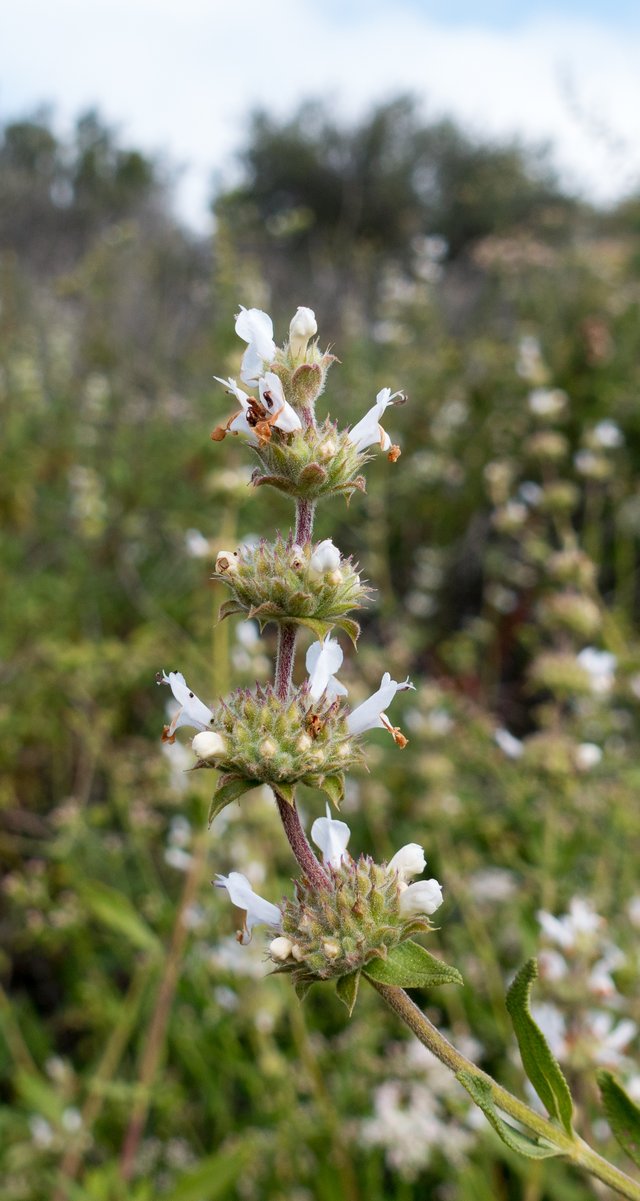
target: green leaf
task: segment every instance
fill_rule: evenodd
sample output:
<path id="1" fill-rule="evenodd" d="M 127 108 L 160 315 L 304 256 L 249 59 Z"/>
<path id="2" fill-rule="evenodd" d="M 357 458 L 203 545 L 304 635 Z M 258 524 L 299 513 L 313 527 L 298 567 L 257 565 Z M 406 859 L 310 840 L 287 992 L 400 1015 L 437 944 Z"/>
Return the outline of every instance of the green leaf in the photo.
<path id="1" fill-rule="evenodd" d="M 163 1201 L 214 1201 L 218 1198 L 235 1195 L 235 1184 L 249 1161 L 255 1158 L 257 1148 L 255 1139 L 251 1138 L 230 1150 L 220 1152 L 201 1161 L 196 1168 L 184 1173 L 169 1192 L 163 1194 Z"/>
<path id="2" fill-rule="evenodd" d="M 324 776 L 320 787 L 327 795 L 338 810 L 344 795 L 344 775 L 341 773 L 333 775 Z"/>
<path id="3" fill-rule="evenodd" d="M 532 1017 L 529 1006 L 531 987 L 538 974 L 537 961 L 531 958 L 518 973 L 507 994 L 506 1005 L 515 1031 L 525 1072 L 551 1117 L 562 1124 L 568 1134 L 572 1134 L 572 1120 L 573 1106 L 570 1092 L 565 1078 L 557 1061 L 553 1055 L 543 1034 Z"/>
<path id="4" fill-rule="evenodd" d="M 229 616 L 239 613 L 243 613 L 247 610 L 237 600 L 233 599 L 225 602 L 221 605 L 218 614 L 218 621 L 222 621 Z"/>
<path id="5" fill-rule="evenodd" d="M 509 1124 L 500 1117 L 495 1107 L 492 1090 L 490 1083 L 466 1071 L 457 1072 L 458 1080 L 466 1090 L 474 1102 L 482 1111 L 503 1142 L 512 1150 L 528 1158 L 535 1159 L 547 1158 L 561 1154 L 558 1149 L 535 1137 L 530 1137 Z"/>
<path id="6" fill-rule="evenodd" d="M 302 1002 L 310 989 L 316 981 L 312 978 L 302 978 L 295 981 L 294 986 L 297 997 Z"/>
<path id="7" fill-rule="evenodd" d="M 358 622 L 349 618 L 339 618 L 335 624 L 343 630 L 351 640 L 354 646 L 355 647 L 360 634 L 360 627 Z"/>
<path id="8" fill-rule="evenodd" d="M 285 782 L 280 782 L 272 785 L 273 791 L 279 793 L 289 805 L 293 806 L 295 802 L 295 783 Z"/>
<path id="9" fill-rule="evenodd" d="M 229 804 L 238 799 L 248 791 L 256 787 L 258 782 L 241 777 L 233 775 L 221 777 L 220 784 L 213 796 L 209 810 L 208 819 L 208 825 L 210 826 L 218 814 Z"/>
<path id="10" fill-rule="evenodd" d="M 15 1078 L 16 1089 L 21 1099 L 30 1110 L 43 1116 L 55 1125 L 60 1121 L 64 1107 L 64 1102 L 57 1092 L 40 1076 L 28 1071 L 19 1069 Z"/>
<path id="11" fill-rule="evenodd" d="M 373 980 L 402 987 L 422 987 L 426 988 L 449 983 L 463 984 L 463 980 L 458 970 L 436 958 L 415 942 L 408 940 L 389 951 L 387 959 L 376 958 L 368 962 L 364 968 L 365 974 Z"/>
<path id="12" fill-rule="evenodd" d="M 348 1009 L 349 1016 L 351 1016 L 354 1008 L 358 993 L 361 970 L 357 970 L 339 978 L 336 984 L 336 991 L 338 996 Z"/>
<path id="13" fill-rule="evenodd" d="M 252 482 L 255 487 L 266 485 L 272 486 L 277 489 L 289 495 L 297 497 L 300 492 L 294 482 L 282 476 L 268 474 L 264 474 L 253 477 Z"/>
<path id="14" fill-rule="evenodd" d="M 607 1119 L 616 1138 L 620 1145 L 636 1165 L 640 1166 L 640 1109 L 631 1099 L 612 1074 L 604 1069 L 597 1072 L 597 1078 Z"/>
<path id="15" fill-rule="evenodd" d="M 128 897 L 102 882 L 93 881 L 82 884 L 79 889 L 80 895 L 93 917 L 114 931 L 124 936 L 136 948 L 159 954 L 163 951 L 162 944 L 141 916 Z"/>
<path id="16" fill-rule="evenodd" d="M 290 619 L 311 630 L 319 640 L 322 640 L 328 632 L 332 630 L 334 623 L 331 621 L 308 617 L 299 617 Z"/>

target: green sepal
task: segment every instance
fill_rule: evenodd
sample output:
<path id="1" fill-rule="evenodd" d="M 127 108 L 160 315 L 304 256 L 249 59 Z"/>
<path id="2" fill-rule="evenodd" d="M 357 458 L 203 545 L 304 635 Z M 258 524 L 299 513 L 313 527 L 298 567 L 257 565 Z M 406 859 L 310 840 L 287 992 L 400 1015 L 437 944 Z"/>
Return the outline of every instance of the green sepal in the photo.
<path id="1" fill-rule="evenodd" d="M 273 791 L 278 793 L 290 806 L 293 806 L 295 802 L 295 783 L 283 782 L 278 782 L 277 784 L 273 784 L 272 787 Z"/>
<path id="2" fill-rule="evenodd" d="M 345 1005 L 348 1011 L 349 1017 L 351 1017 L 358 993 L 361 972 L 359 969 L 346 975 L 339 977 L 336 983 L 336 991 L 339 998 Z"/>
<path id="3" fill-rule="evenodd" d="M 252 479 L 252 482 L 255 487 L 266 485 L 271 486 L 287 494 L 295 497 L 299 497 L 299 490 L 295 483 L 285 477 L 271 474 L 265 475 L 256 474 Z"/>
<path id="4" fill-rule="evenodd" d="M 568 1134 L 572 1134 L 573 1103 L 566 1079 L 543 1034 L 532 1017 L 529 1006 L 531 987 L 538 974 L 536 959 L 530 959 L 519 971 L 507 993 L 506 1004 L 516 1035 L 525 1072 L 551 1117 L 562 1125 Z"/>
<path id="5" fill-rule="evenodd" d="M 420 945 L 410 939 L 389 950 L 386 959 L 376 958 L 369 961 L 363 969 L 368 977 L 377 982 L 404 987 L 421 987 L 426 988 L 449 983 L 463 984 L 463 979 L 457 969 L 434 957 Z"/>
<path id="6" fill-rule="evenodd" d="M 597 1079 L 607 1119 L 612 1131 L 621 1147 L 636 1165 L 640 1166 L 640 1108 L 635 1104 L 612 1074 L 604 1069 L 597 1072 Z"/>
<path id="7" fill-rule="evenodd" d="M 295 981 L 294 986 L 297 997 L 302 1003 L 310 989 L 316 981 L 312 978 L 302 978 Z"/>
<path id="8" fill-rule="evenodd" d="M 322 791 L 326 793 L 336 809 L 339 809 L 340 804 L 344 797 L 345 782 L 343 773 L 323 776 L 322 782 L 319 786 Z"/>
<path id="9" fill-rule="evenodd" d="M 502 1141 L 512 1150 L 530 1159 L 543 1159 L 563 1154 L 558 1149 L 538 1138 L 526 1135 L 502 1119 L 497 1112 L 490 1083 L 466 1071 L 460 1071 L 456 1077 L 474 1102 L 482 1111 Z"/>
<path id="10" fill-rule="evenodd" d="M 208 825 L 210 826 L 218 814 L 229 804 L 238 799 L 246 792 L 258 786 L 258 782 L 254 780 L 249 780 L 243 777 L 234 775 L 225 775 L 220 778 L 220 782 L 211 802 L 208 817 Z"/>
<path id="11" fill-rule="evenodd" d="M 358 622 L 353 619 L 347 618 L 340 618 L 335 620 L 335 626 L 342 629 L 350 639 L 354 647 L 356 646 L 360 633 L 360 627 Z"/>
<path id="12" fill-rule="evenodd" d="M 301 490 L 306 490 L 310 487 L 315 488 L 327 479 L 327 470 L 317 463 L 310 463 L 301 471 L 298 480 L 299 486 Z"/>
<path id="13" fill-rule="evenodd" d="M 220 606 L 218 614 L 218 621 L 222 621 L 226 618 L 232 615 L 245 612 L 244 608 L 234 598 L 225 602 Z"/>

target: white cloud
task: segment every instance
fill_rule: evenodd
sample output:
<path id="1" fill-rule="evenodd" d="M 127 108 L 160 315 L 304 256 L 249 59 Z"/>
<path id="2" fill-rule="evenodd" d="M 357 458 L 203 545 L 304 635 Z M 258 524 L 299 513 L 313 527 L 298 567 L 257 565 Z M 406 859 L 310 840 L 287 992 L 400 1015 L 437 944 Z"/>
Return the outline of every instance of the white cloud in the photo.
<path id="1" fill-rule="evenodd" d="M 602 202 L 625 193 L 640 180 L 640 159 L 635 116 L 640 107 L 639 32 L 548 17 L 511 30 L 439 25 L 391 1 L 341 25 L 314 0 L 243 0 L 242 4 L 205 0 L 60 0 L 24 0 L 4 16 L 0 50 L 0 111 L 6 116 L 26 111 L 51 99 L 60 118 L 68 122 L 80 109 L 94 104 L 132 140 L 190 166 L 180 186 L 181 206 L 192 218 L 202 220 L 211 171 L 225 166 L 240 140 L 243 120 L 251 106 L 261 104 L 283 115 L 304 97 L 329 95 L 337 111 L 358 116 L 373 102 L 409 90 L 424 98 L 427 114 L 453 114 L 475 132 L 489 136 L 519 134 L 538 143 L 551 140 L 567 180 Z"/>

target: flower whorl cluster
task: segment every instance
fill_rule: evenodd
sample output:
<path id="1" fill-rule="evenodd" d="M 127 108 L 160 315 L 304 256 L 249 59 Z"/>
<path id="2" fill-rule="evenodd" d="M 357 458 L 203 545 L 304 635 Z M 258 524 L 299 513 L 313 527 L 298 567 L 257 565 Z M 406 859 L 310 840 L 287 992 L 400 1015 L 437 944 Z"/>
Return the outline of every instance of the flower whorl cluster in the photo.
<path id="1" fill-rule="evenodd" d="M 331 632 L 336 626 L 356 642 L 360 627 L 346 614 L 362 605 L 368 594 L 353 563 L 327 538 L 317 544 L 312 541 L 312 518 L 317 499 L 365 489 L 360 470 L 376 445 L 395 463 L 400 453 L 381 423 L 385 410 L 404 401 L 404 394 L 381 388 L 371 409 L 351 428 L 341 430 L 328 418 L 318 424 L 314 409 L 334 357 L 319 350 L 314 312 L 301 306 L 291 320 L 288 342 L 281 349 L 274 344 L 272 319 L 258 309 L 240 309 L 235 330 L 247 344 L 239 376 L 247 391 L 231 377 L 220 380 L 240 408 L 212 433 L 215 442 L 233 434 L 244 439 L 260 460 L 251 482 L 256 486 L 270 484 L 296 500 L 296 532 L 287 537 L 217 553 L 214 578 L 225 583 L 232 595 L 220 611 L 221 618 L 238 613 L 280 626 L 275 684 L 238 691 L 210 708 L 191 690 L 180 672 L 159 673 L 158 682 L 169 686 L 179 706 L 162 736 L 170 743 L 181 725 L 196 729 L 193 745 L 197 768 L 215 768 L 219 774 L 209 820 L 256 785 L 270 784 L 302 873 L 294 896 L 279 907 L 254 894 L 248 881 L 237 871 L 217 879 L 244 916 L 239 939 L 248 942 L 253 925 L 263 922 L 275 932 L 268 954 L 278 970 L 290 972 L 301 993 L 315 980 L 335 978 L 340 982 L 405 955 L 400 966 L 410 981 L 440 983 L 458 976 L 409 939 L 412 933 L 430 929 L 428 918 L 443 901 L 437 880 L 407 883 L 426 866 L 421 848 L 411 843 L 385 865 L 364 855 L 354 861 L 348 853 L 349 827 L 327 815 L 314 821 L 311 836 L 323 853 L 321 866 L 307 842 L 295 808 L 295 788 L 300 782 L 323 791 L 337 807 L 344 794 L 344 771 L 363 759 L 360 737 L 373 728 L 386 729 L 400 748 L 408 741 L 385 712 L 398 692 L 414 686 L 383 673 L 378 689 L 354 709 L 346 703 L 347 689 L 338 678 L 344 652 Z M 307 626 L 318 638 L 306 651 L 307 680 L 298 687 L 292 683 L 295 630 Z M 356 994 L 350 987 L 342 997 L 351 1009 Z"/>

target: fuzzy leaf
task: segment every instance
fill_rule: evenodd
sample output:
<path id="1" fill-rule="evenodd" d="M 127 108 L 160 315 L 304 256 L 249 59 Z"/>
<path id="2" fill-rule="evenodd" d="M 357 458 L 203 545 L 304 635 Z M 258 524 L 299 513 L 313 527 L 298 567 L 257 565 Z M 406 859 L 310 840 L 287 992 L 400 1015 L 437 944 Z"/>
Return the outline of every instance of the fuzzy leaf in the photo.
<path id="1" fill-rule="evenodd" d="M 474 1102 L 482 1111 L 503 1142 L 512 1150 L 528 1158 L 535 1159 L 548 1158 L 560 1154 L 558 1149 L 536 1138 L 523 1133 L 502 1119 L 499 1115 L 494 1104 L 491 1086 L 488 1082 L 465 1071 L 457 1073 L 458 1080 L 466 1090 Z"/>
<path id="2" fill-rule="evenodd" d="M 316 981 L 311 978 L 303 978 L 297 980 L 294 985 L 295 991 L 298 998 L 301 1002 L 304 1000 L 308 992 Z"/>
<path id="3" fill-rule="evenodd" d="M 358 622 L 349 618 L 340 618 L 334 623 L 345 632 L 352 642 L 355 647 L 360 634 L 360 627 Z"/>
<path id="4" fill-rule="evenodd" d="M 289 805 L 293 806 L 295 802 L 295 783 L 283 782 L 279 782 L 272 786 L 274 792 L 278 792 Z"/>
<path id="5" fill-rule="evenodd" d="M 285 477 L 269 474 L 264 475 L 257 475 L 252 478 L 252 484 L 256 487 L 264 485 L 269 485 L 289 495 L 298 496 L 298 489 L 295 483 Z"/>
<path id="6" fill-rule="evenodd" d="M 605 1070 L 601 1070 L 596 1074 L 607 1119 L 619 1144 L 636 1165 L 640 1166 L 640 1109 L 631 1099 L 612 1074 Z"/>
<path id="7" fill-rule="evenodd" d="M 256 787 L 258 782 L 234 775 L 221 777 L 220 783 L 211 801 L 208 818 L 208 825 L 210 826 L 218 814 L 229 804 L 238 799 L 246 792 Z"/>
<path id="8" fill-rule="evenodd" d="M 337 810 L 344 796 L 344 776 L 341 772 L 340 774 L 325 776 L 322 781 L 321 790 L 327 794 Z"/>
<path id="9" fill-rule="evenodd" d="M 232 599 L 223 603 L 220 607 L 218 614 L 218 620 L 221 621 L 230 616 L 239 613 L 243 613 L 247 610 L 236 600 Z"/>
<path id="10" fill-rule="evenodd" d="M 297 624 L 302 625 L 311 630 L 319 640 L 322 640 L 329 631 L 333 628 L 334 623 L 333 621 L 301 616 L 293 619 Z"/>
<path id="11" fill-rule="evenodd" d="M 518 973 L 507 994 L 506 1005 L 515 1031 L 525 1072 L 551 1117 L 562 1125 L 568 1134 L 572 1134 L 572 1122 L 573 1104 L 566 1080 L 543 1034 L 532 1017 L 529 1006 L 531 987 L 538 974 L 537 961 L 531 958 Z"/>
<path id="12" fill-rule="evenodd" d="M 338 978 L 336 985 L 336 991 L 339 998 L 344 1003 L 348 1010 L 349 1017 L 351 1017 L 358 993 L 361 972 L 359 969 L 346 975 Z"/>
<path id="13" fill-rule="evenodd" d="M 375 981 L 402 987 L 422 987 L 426 988 L 449 983 L 463 984 L 463 979 L 457 969 L 441 961 L 433 956 L 421 946 L 411 940 L 407 940 L 389 951 L 387 959 L 375 958 L 368 962 L 364 968 L 365 974 Z"/>

